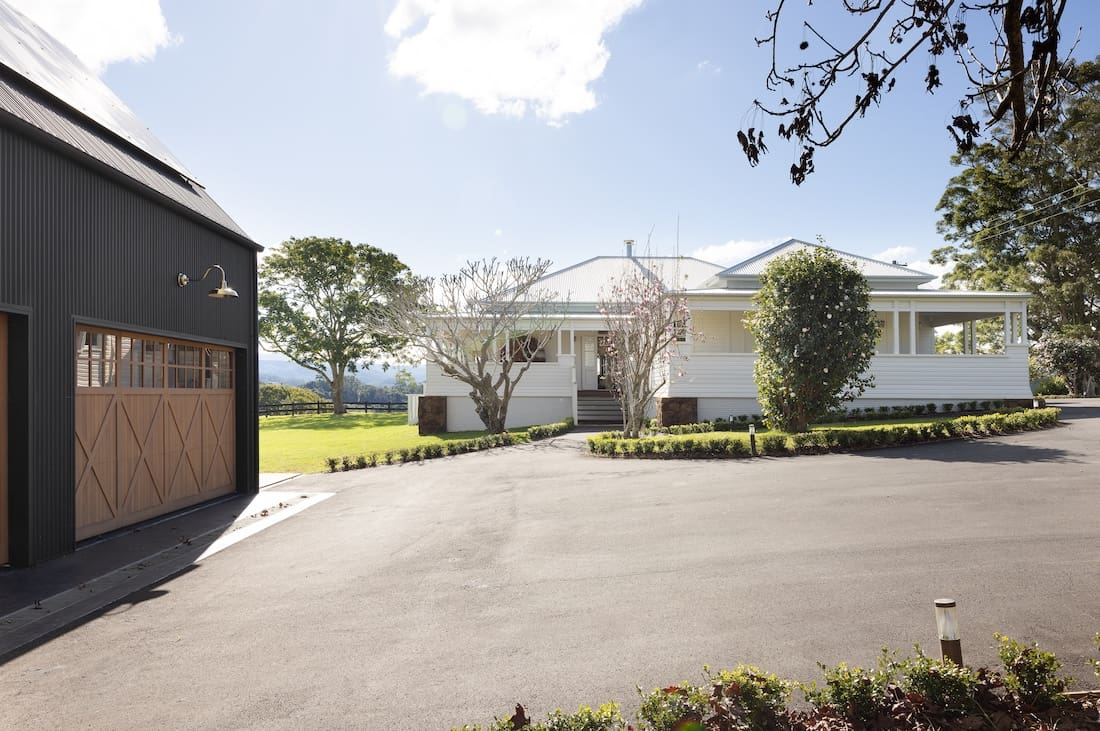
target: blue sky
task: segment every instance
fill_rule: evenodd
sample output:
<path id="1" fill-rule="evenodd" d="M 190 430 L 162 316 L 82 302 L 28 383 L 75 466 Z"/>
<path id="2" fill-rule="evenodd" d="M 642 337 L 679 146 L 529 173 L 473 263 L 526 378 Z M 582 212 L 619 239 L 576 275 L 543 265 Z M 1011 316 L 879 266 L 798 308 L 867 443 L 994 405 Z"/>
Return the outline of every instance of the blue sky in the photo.
<path id="1" fill-rule="evenodd" d="M 306 5 L 268 0 L 9 0 L 84 57 L 253 238 L 270 247 L 291 236 L 332 235 L 393 251 L 420 275 L 453 271 L 467 258 L 514 255 L 551 258 L 561 268 L 597 254 L 620 254 L 626 237 L 644 243 L 652 230 L 651 253 L 671 256 L 677 250 L 728 265 L 786 237 L 824 238 L 838 249 L 920 263 L 941 244 L 934 207 L 952 173 L 946 124 L 958 108 L 950 86 L 929 97 L 920 86 L 928 56 L 917 59 L 896 90 L 834 146 L 817 152 L 818 171 L 797 189 L 786 175 L 797 151 L 766 128 L 772 151 L 755 170 L 745 163 L 735 136 L 755 97 L 763 95 L 769 57 L 752 39 L 767 31 L 762 0 L 360 0 L 326 0 Z M 1100 3 L 1073 0 L 1065 27 L 1069 44 L 1082 28 L 1076 58 L 1100 54 Z M 836 15 L 821 19 L 827 29 L 848 30 Z"/>

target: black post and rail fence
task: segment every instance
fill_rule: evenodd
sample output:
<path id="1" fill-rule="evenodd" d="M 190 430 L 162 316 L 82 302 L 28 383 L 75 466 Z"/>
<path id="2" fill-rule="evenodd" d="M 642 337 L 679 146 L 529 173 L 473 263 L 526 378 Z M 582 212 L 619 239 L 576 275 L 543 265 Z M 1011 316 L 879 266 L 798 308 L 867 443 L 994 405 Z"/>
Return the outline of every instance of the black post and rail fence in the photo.
<path id="1" fill-rule="evenodd" d="M 307 402 L 305 403 L 294 403 L 262 404 L 258 406 L 260 416 L 297 415 L 333 413 L 333 402 Z M 346 412 L 407 412 L 407 401 L 397 401 L 395 402 L 345 402 Z"/>

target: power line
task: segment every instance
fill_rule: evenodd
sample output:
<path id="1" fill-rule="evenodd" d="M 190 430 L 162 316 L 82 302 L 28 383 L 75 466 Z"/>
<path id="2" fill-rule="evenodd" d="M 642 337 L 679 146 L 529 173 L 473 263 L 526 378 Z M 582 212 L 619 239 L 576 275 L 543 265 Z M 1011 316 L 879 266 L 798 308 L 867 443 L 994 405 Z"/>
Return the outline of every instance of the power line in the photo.
<path id="1" fill-rule="evenodd" d="M 1082 187 L 1070 196 L 1060 200 L 1052 200 L 1071 191 L 1076 190 L 1077 186 L 1040 200 L 1034 204 L 1028 209 L 1020 208 L 1010 214 L 1011 216 L 1032 215 L 1040 213 L 1055 206 L 1062 206 L 1094 190 L 1085 183 L 1081 183 Z M 984 227 L 984 232 L 1020 223 L 1016 220 L 1008 218 Z M 1052 202 L 1045 205 L 1037 205 L 1048 200 Z"/>
<path id="2" fill-rule="evenodd" d="M 1044 217 L 1037 220 L 1025 222 L 1006 230 L 998 231 L 983 237 L 983 241 L 1011 233 L 1026 227 L 1040 223 L 1060 215 L 1068 214 L 1085 207 L 1100 202 L 1100 200 L 1093 200 L 1091 201 L 1085 201 L 1067 210 L 1057 212 Z"/>

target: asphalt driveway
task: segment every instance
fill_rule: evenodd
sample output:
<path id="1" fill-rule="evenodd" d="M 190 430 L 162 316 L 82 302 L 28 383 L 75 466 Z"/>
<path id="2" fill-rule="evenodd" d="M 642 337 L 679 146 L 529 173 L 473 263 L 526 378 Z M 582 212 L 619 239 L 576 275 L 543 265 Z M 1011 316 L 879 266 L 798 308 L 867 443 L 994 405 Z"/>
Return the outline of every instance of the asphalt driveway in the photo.
<path id="1" fill-rule="evenodd" d="M 1087 688 L 1100 685 L 1086 664 L 1100 617 L 1100 408 L 1078 401 L 1067 409 L 1068 424 L 1058 429 L 1008 437 L 843 455 L 711 462 L 619 461 L 587 457 L 572 438 L 407 466 L 297 478 L 294 489 L 336 492 L 332 497 L 0 667 L 0 728 L 287 728 L 443 729 L 508 713 L 520 701 L 539 717 L 552 708 L 619 700 L 632 710 L 635 688 L 698 678 L 701 667 L 754 663 L 788 678 L 817 678 L 816 662 L 872 663 L 880 646 L 936 648 L 932 601 L 943 595 L 958 599 L 964 655 L 970 664 L 994 663 L 992 632 L 998 631 L 1054 649 Z"/>

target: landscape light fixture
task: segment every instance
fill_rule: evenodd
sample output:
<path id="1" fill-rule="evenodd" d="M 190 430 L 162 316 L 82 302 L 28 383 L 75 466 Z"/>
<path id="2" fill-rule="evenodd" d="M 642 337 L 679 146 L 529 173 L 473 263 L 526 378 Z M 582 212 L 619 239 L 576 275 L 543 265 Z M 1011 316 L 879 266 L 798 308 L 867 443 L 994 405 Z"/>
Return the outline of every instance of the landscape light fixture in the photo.
<path id="1" fill-rule="evenodd" d="M 954 599 L 944 598 L 935 600 L 935 607 L 937 630 L 941 646 L 942 659 L 953 661 L 957 666 L 962 666 L 961 642 L 958 635 L 957 605 Z"/>
<path id="2" fill-rule="evenodd" d="M 214 264 L 207 268 L 201 277 L 197 281 L 201 282 L 207 277 L 212 270 L 217 269 L 221 274 L 221 281 L 219 286 L 209 291 L 208 296 L 215 298 L 238 298 L 239 294 L 236 290 L 228 286 L 224 269 L 220 265 Z M 186 286 L 192 281 L 188 275 L 184 273 L 177 273 L 177 283 L 178 287 L 182 288 Z"/>

